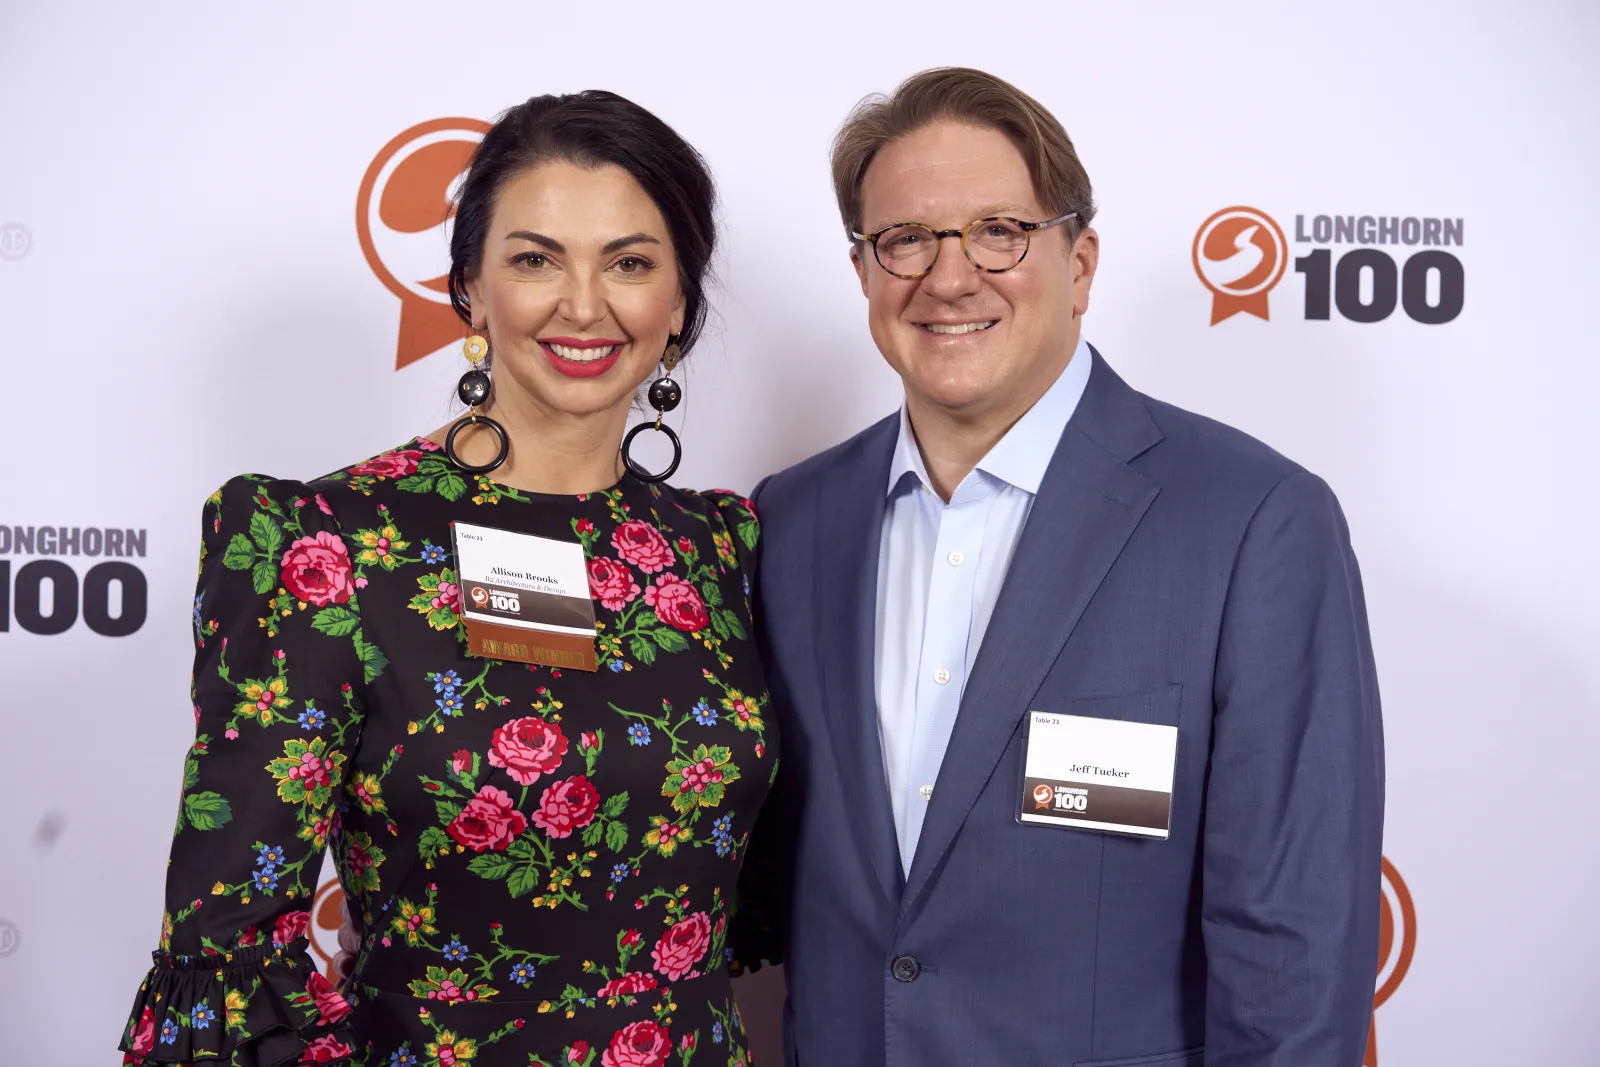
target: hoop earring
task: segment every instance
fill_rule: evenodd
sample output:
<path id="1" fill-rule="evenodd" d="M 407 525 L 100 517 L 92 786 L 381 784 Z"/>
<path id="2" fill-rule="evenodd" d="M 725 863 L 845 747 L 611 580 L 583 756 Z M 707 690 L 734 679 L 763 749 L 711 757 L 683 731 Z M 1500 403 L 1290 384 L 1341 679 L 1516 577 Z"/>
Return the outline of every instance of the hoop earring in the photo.
<path id="1" fill-rule="evenodd" d="M 648 483 L 660 483 L 671 477 L 678 468 L 682 453 L 681 443 L 675 432 L 663 423 L 663 414 L 676 408 L 682 400 L 682 389 L 669 375 L 682 359 L 681 350 L 674 339 L 662 356 L 663 376 L 651 384 L 647 398 L 657 414 L 653 423 L 645 422 L 634 426 L 624 438 L 621 451 L 626 468 L 637 478 Z M 630 448 L 635 439 L 645 430 L 654 430 L 665 435 L 673 448 L 673 457 L 666 469 L 659 473 L 650 473 L 631 457 Z"/>
<path id="2" fill-rule="evenodd" d="M 509 440 L 504 428 L 490 417 L 478 413 L 477 409 L 489 400 L 492 384 L 489 375 L 481 366 L 490 354 L 490 345 L 485 336 L 475 333 L 464 341 L 463 355 L 473 365 L 458 381 L 458 397 L 470 412 L 454 423 L 449 430 L 445 444 L 446 455 L 459 468 L 473 474 L 483 474 L 493 471 L 503 464 L 509 453 Z M 486 426 L 498 439 L 498 452 L 489 463 L 475 465 L 464 462 L 456 452 L 456 439 L 463 429 L 477 425 Z"/>

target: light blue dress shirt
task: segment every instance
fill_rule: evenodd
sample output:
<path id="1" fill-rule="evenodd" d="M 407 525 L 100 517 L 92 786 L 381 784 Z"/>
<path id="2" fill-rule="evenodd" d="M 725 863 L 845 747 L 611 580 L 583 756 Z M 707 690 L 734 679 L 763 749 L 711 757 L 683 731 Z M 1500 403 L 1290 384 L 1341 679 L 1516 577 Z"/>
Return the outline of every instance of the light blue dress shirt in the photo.
<path id="1" fill-rule="evenodd" d="M 1081 339 L 1070 362 L 1047 392 L 1022 416 L 955 489 L 947 505 L 933 489 L 903 405 L 898 443 L 891 463 L 879 558 L 876 615 L 875 682 L 880 737 L 903 870 L 909 872 L 927 807 L 952 732 L 967 678 L 977 655 L 1017 543 L 1050 460 L 1089 380 L 1092 358 L 1087 342 Z"/>

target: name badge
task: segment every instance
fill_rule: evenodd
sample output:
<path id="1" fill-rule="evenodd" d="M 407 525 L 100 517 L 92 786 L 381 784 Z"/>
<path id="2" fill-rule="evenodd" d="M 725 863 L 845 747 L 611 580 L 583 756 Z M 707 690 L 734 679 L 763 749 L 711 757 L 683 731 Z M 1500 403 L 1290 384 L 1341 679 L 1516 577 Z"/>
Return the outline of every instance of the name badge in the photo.
<path id="1" fill-rule="evenodd" d="M 595 647 L 596 626 L 582 544 L 457 522 L 451 525 L 462 594 L 462 617 L 471 656 L 593 671 L 597 670 Z"/>
<path id="2" fill-rule="evenodd" d="M 1168 838 L 1178 732 L 1176 726 L 1030 711 L 1018 821 L 1028 824 L 1087 829 L 1161 839 Z"/>

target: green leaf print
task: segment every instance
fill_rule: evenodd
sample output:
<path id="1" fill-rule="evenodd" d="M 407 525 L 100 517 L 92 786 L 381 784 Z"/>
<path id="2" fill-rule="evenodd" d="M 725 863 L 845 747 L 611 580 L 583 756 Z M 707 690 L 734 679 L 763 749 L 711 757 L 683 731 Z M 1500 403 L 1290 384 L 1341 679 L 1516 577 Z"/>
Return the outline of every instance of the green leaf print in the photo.
<path id="1" fill-rule="evenodd" d="M 537 886 L 539 881 L 540 870 L 536 867 L 530 865 L 520 867 L 511 872 L 508 880 L 508 891 L 514 899 L 531 893 Z"/>
<path id="2" fill-rule="evenodd" d="M 687 640 L 679 631 L 664 629 L 650 630 L 650 635 L 663 651 L 671 653 L 686 651 L 690 646 Z"/>
<path id="3" fill-rule="evenodd" d="M 265 594 L 271 591 L 277 579 L 278 571 L 276 563 L 270 560 L 263 560 L 254 566 L 252 573 L 253 588 L 257 594 Z"/>
<path id="4" fill-rule="evenodd" d="M 346 636 L 359 629 L 360 619 L 345 606 L 332 605 L 319 611 L 313 619 L 312 625 L 314 629 L 330 636 L 339 637 Z"/>
<path id="5" fill-rule="evenodd" d="M 436 827 L 427 827 L 422 830 L 419 836 L 418 847 L 419 857 L 425 861 L 431 861 L 444 852 L 448 852 L 451 845 L 451 840 L 443 829 Z"/>
<path id="6" fill-rule="evenodd" d="M 656 656 L 655 646 L 649 640 L 642 636 L 635 636 L 630 639 L 629 648 L 631 655 L 642 664 L 648 666 L 654 663 Z"/>
<path id="7" fill-rule="evenodd" d="M 258 511 L 252 515 L 249 527 L 251 538 L 262 553 L 275 559 L 283 540 L 282 532 L 271 516 L 265 512 Z"/>
<path id="8" fill-rule="evenodd" d="M 378 646 L 366 641 L 361 631 L 357 628 L 352 636 L 358 657 L 363 666 L 363 681 L 369 684 L 381 675 L 390 662 Z"/>
<path id="9" fill-rule="evenodd" d="M 436 486 L 439 495 L 452 502 L 458 500 L 466 491 L 468 487 L 466 480 L 452 470 L 444 472 L 439 476 Z"/>
<path id="10" fill-rule="evenodd" d="M 244 570 L 250 568 L 255 560 L 256 552 L 248 537 L 241 533 L 235 533 L 230 540 L 225 550 L 223 561 L 226 568 L 233 570 Z"/>
<path id="11" fill-rule="evenodd" d="M 474 858 L 467 866 L 470 871 L 489 880 L 504 880 L 511 874 L 515 864 L 511 858 L 501 853 L 485 853 Z"/>
<path id="12" fill-rule="evenodd" d="M 626 848 L 629 840 L 629 833 L 626 825 L 619 821 L 607 824 L 605 835 L 607 847 L 614 853 L 620 853 Z"/>
<path id="13" fill-rule="evenodd" d="M 184 812 L 189 822 L 196 830 L 207 831 L 216 829 L 232 821 L 231 807 L 225 798 L 214 792 L 208 791 L 184 796 Z"/>
<path id="14" fill-rule="evenodd" d="M 409 492 L 424 493 L 432 491 L 434 484 L 434 478 L 429 475 L 419 473 L 405 477 L 396 483 L 399 490 Z"/>

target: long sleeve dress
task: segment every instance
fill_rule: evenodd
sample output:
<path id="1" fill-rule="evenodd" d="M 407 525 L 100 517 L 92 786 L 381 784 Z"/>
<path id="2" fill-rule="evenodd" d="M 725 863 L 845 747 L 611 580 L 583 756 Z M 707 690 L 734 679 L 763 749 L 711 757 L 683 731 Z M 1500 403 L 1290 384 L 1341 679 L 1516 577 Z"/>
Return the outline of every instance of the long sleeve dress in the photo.
<path id="1" fill-rule="evenodd" d="M 123 1033 L 125 1063 L 219 1063 L 248 1067 L 311 1062 L 391 1067 L 689 1067 L 746 1063 L 747 1052 L 726 969 L 727 919 L 747 837 L 776 769 L 777 750 L 748 604 L 759 525 L 746 500 L 648 485 L 629 476 L 607 491 L 576 497 L 529 494 L 459 472 L 432 443 L 420 439 L 312 483 L 240 476 L 207 501 L 195 618 L 194 743 L 186 759 L 159 946 Z M 583 543 L 597 620 L 598 673 L 484 659 L 467 655 L 449 530 L 454 520 Z M 349 981 L 336 988 L 311 963 L 306 933 L 319 864 L 330 847 L 362 942 Z"/>

